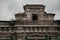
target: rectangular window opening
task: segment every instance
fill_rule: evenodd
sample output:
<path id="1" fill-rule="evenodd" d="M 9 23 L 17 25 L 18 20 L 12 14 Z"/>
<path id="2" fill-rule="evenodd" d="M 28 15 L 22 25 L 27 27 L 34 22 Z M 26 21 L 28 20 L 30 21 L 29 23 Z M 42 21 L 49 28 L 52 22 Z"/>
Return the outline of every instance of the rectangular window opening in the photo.
<path id="1" fill-rule="evenodd" d="M 37 21 L 37 14 L 32 14 L 32 21 Z"/>

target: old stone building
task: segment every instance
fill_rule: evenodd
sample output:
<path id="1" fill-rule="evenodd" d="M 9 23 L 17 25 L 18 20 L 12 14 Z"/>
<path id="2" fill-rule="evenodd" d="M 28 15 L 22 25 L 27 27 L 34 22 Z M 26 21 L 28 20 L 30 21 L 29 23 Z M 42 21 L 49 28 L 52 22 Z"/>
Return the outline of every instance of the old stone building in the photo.
<path id="1" fill-rule="evenodd" d="M 23 13 L 19 13 L 15 15 L 16 19 L 17 20 L 7 21 L 0 21 L 0 40 L 59 40 L 60 38 L 60 20 L 54 20 L 54 18 L 55 14 L 51 13 L 47 13 L 45 10 L 45 6 L 43 5 L 34 5 L 36 4 L 32 5 L 33 4 L 29 5 L 31 4 L 27 5 L 25 5 L 23 6 L 24 10 L 24 12 Z"/>

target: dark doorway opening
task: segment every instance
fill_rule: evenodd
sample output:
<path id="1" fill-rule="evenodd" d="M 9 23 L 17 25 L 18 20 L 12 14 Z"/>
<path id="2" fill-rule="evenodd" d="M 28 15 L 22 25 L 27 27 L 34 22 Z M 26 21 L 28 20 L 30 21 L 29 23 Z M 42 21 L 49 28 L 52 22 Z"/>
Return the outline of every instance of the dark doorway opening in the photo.
<path id="1" fill-rule="evenodd" d="M 32 21 L 37 21 L 37 14 L 32 14 Z"/>

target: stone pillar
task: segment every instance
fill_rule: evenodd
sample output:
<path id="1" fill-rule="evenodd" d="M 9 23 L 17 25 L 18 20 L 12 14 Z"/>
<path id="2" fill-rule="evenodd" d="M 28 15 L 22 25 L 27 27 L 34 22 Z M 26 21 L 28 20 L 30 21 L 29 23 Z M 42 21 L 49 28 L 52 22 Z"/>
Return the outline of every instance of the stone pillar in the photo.
<path id="1" fill-rule="evenodd" d="M 36 26 L 35 28 L 35 32 L 37 32 Z"/>

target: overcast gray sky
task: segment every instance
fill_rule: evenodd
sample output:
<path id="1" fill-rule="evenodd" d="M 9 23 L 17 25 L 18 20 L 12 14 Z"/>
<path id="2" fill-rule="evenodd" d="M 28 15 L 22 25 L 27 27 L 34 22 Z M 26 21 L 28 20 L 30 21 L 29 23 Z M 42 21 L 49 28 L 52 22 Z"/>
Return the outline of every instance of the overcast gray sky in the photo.
<path id="1" fill-rule="evenodd" d="M 15 18 L 14 14 L 25 11 L 23 9 L 23 5 L 30 4 L 42 4 L 46 6 L 45 11 L 48 13 L 55 13 L 56 15 L 54 19 L 60 19 L 60 0 L 0 0 L 0 20 L 8 20 L 15 19 Z"/>

